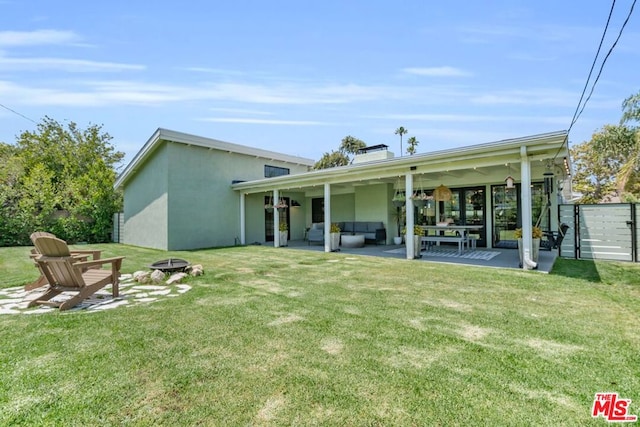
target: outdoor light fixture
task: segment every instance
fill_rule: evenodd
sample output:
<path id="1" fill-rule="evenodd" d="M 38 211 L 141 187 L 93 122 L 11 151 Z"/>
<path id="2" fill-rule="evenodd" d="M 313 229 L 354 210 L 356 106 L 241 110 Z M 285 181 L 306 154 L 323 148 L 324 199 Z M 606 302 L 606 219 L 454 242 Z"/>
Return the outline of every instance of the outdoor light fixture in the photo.
<path id="1" fill-rule="evenodd" d="M 300 204 L 297 200 L 291 200 L 291 207 L 298 207 L 302 206 Z"/>
<path id="2" fill-rule="evenodd" d="M 571 176 L 571 173 L 568 160 L 567 157 L 564 157 L 563 160 L 563 162 L 565 170 L 567 176 Z"/>
<path id="3" fill-rule="evenodd" d="M 515 181 L 513 177 L 509 175 L 505 180 L 507 189 L 511 189 L 515 188 Z"/>
<path id="4" fill-rule="evenodd" d="M 508 168 L 508 175 L 505 180 L 506 186 L 507 189 L 511 189 L 515 188 L 515 179 L 511 176 L 510 171 L 510 164 L 507 164 Z"/>
<path id="5" fill-rule="evenodd" d="M 433 193 L 433 196 L 436 201 L 447 201 L 451 200 L 452 196 L 452 194 L 451 190 L 447 187 L 443 185 L 441 185 L 435 189 Z"/>

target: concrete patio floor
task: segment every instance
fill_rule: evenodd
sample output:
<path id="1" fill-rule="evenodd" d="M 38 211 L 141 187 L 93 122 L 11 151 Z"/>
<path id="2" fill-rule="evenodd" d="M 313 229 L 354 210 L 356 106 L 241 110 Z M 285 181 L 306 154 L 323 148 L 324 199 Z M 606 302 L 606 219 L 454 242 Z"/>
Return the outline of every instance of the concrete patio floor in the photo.
<path id="1" fill-rule="evenodd" d="M 518 249 L 490 248 L 477 248 L 475 252 L 494 252 L 498 254 L 489 259 L 478 259 L 456 256 L 456 246 L 444 245 L 441 247 L 450 253 L 441 256 L 435 256 L 422 251 L 422 257 L 414 261 L 419 262 L 432 262 L 452 264 L 470 265 L 484 267 L 520 269 Z M 378 245 L 368 244 L 360 248 L 348 248 L 340 247 L 339 253 L 359 255 L 406 259 L 405 253 L 401 251 L 405 245 Z M 550 273 L 557 256 L 557 250 L 540 250 L 537 272 Z M 315 242 L 310 245 L 307 241 L 294 240 L 288 242 L 287 248 L 299 250 L 324 251 L 324 246 Z M 471 250 L 463 253 L 470 255 L 475 251 Z"/>

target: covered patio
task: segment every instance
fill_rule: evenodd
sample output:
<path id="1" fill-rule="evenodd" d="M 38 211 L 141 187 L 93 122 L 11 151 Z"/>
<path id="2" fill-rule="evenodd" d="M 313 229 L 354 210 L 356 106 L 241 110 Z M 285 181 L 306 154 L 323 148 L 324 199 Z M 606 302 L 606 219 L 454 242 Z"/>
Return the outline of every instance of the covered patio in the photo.
<path id="1" fill-rule="evenodd" d="M 520 269 L 518 249 L 496 249 L 478 248 L 459 255 L 453 246 L 448 246 L 439 251 L 421 251 L 421 257 L 414 260 L 418 262 L 430 262 L 493 268 L 509 268 Z M 378 245 L 368 244 L 363 247 L 357 248 L 340 247 L 339 254 L 371 256 L 402 259 L 406 258 L 405 245 Z M 558 250 L 540 250 L 536 271 L 549 274 L 558 255 Z M 287 248 L 294 250 L 324 251 L 324 246 L 315 244 L 309 245 L 307 241 L 294 240 L 288 242 Z"/>
<path id="2" fill-rule="evenodd" d="M 418 256 L 414 247 L 414 225 L 433 226 L 443 220 L 456 226 L 474 228 L 477 250 L 498 251 L 494 263 L 498 266 L 518 267 L 518 251 L 503 249 L 516 247 L 513 232 L 517 227 L 522 230 L 523 268 L 537 268 L 532 259 L 534 226 L 544 220 L 544 229 L 553 230 L 558 228 L 557 204 L 570 189 L 568 154 L 566 146 L 567 132 L 551 133 L 396 158 L 390 153 L 376 153 L 375 158 L 357 157 L 351 165 L 232 184 L 239 196 L 240 212 L 240 243 L 271 242 L 276 248 L 282 245 L 279 231 L 284 222 L 290 247 L 296 247 L 304 238 L 311 224 L 321 224 L 324 238 L 322 244 L 308 247 L 312 250 L 333 251 L 330 236 L 332 223 L 348 221 L 381 221 L 386 229 L 386 245 L 352 249 L 357 253 L 374 252 L 379 256 L 390 256 L 414 259 L 476 264 L 472 257 Z M 403 235 L 405 242 L 412 242 L 401 247 L 391 245 L 393 238 Z M 449 190 L 453 197 L 441 199 L 436 192 L 439 187 Z M 431 206 L 414 203 L 417 198 L 434 200 Z M 540 263 L 545 264 L 550 253 L 541 251 Z M 393 203 L 402 200 L 402 217 Z M 259 214 L 271 207 L 272 213 Z M 539 205 L 533 206 L 537 196 Z M 505 245 L 505 236 L 511 243 Z"/>

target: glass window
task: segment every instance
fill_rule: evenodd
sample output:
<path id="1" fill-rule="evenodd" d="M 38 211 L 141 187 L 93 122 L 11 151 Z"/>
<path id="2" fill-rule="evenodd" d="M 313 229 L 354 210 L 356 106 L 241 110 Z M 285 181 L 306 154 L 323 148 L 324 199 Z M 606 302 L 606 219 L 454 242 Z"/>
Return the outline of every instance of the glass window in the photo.
<path id="1" fill-rule="evenodd" d="M 264 168 L 264 174 L 265 178 L 275 177 L 280 176 L 288 175 L 290 174 L 290 170 L 289 168 L 285 168 L 267 165 L 265 165 Z"/>

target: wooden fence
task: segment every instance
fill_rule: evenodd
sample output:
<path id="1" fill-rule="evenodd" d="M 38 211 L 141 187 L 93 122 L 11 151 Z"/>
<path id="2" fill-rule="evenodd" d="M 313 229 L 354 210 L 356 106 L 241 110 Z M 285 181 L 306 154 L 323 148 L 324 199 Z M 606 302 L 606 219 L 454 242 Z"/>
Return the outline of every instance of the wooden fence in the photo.
<path id="1" fill-rule="evenodd" d="M 638 242 L 640 242 L 640 231 L 637 225 L 640 204 L 599 204 L 595 205 L 559 205 L 559 223 L 566 223 L 570 227 L 567 232 L 560 248 L 560 256 L 570 258 L 627 261 L 638 262 Z"/>

